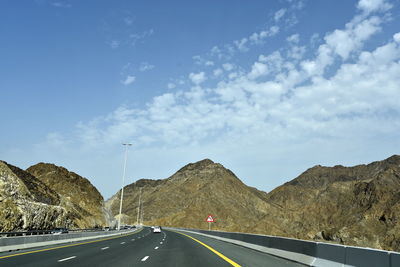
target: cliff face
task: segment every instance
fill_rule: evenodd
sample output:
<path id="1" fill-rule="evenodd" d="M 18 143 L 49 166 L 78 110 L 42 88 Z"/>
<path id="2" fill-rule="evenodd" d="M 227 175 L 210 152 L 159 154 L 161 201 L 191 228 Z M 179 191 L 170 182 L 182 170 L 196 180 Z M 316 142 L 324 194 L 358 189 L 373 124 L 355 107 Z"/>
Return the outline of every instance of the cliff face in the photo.
<path id="1" fill-rule="evenodd" d="M 400 156 L 393 156 L 385 160 L 369 164 L 352 167 L 345 167 L 341 166 L 329 167 L 316 166 L 308 170 L 295 179 L 277 188 L 268 194 L 267 202 L 279 208 L 276 212 L 265 217 L 262 221 L 272 221 L 280 223 L 283 235 L 306 239 L 320 239 L 353 245 L 400 251 Z M 257 226 L 257 232 L 269 232 L 261 221 Z"/>
<path id="2" fill-rule="evenodd" d="M 129 185 L 124 188 L 123 214 L 129 216 L 125 223 L 136 224 L 140 190 L 143 207 L 143 223 L 150 225 L 157 225 L 200 228 L 206 229 L 209 225 L 205 221 L 208 214 L 212 214 L 216 222 L 212 225 L 213 229 L 222 229 L 232 231 L 247 231 L 261 218 L 269 207 L 265 200 L 265 193 L 249 187 L 244 184 L 230 171 L 226 169 L 220 164 L 214 163 L 210 160 L 205 160 L 195 163 L 189 164 L 167 179 L 161 180 L 149 180 L 143 179 Z M 115 216 L 119 211 L 119 202 L 120 194 L 118 193 L 106 202 Z"/>
<path id="3" fill-rule="evenodd" d="M 71 215 L 66 209 L 62 207 L 59 195 L 35 177 L 24 171 L 3 161 L 0 161 L 0 231 L 3 232 L 24 229 L 49 229 L 58 226 L 64 226 L 73 224 Z"/>
<path id="4" fill-rule="evenodd" d="M 40 163 L 28 168 L 27 172 L 34 176 L 49 188 L 58 193 L 60 201 L 60 205 L 73 215 L 74 213 L 74 224 L 80 228 L 90 228 L 98 226 L 103 226 L 106 224 L 104 211 L 103 198 L 96 188 L 86 179 L 73 172 L 71 172 L 64 168 L 52 164 Z"/>
<path id="5" fill-rule="evenodd" d="M 31 167 L 26 171 L 11 165 L 3 161 L 0 161 L 0 232 L 37 229 L 51 229 L 55 227 L 82 228 L 90 228 L 105 225 L 103 198 L 97 190 L 92 186 L 88 180 L 63 168 L 50 164 L 41 163 Z"/>

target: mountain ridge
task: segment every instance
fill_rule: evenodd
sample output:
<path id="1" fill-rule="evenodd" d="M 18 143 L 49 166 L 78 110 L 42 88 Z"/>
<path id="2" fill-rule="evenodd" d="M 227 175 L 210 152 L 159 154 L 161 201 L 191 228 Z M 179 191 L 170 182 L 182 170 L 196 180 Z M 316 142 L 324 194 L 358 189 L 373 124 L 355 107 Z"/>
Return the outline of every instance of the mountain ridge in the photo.
<path id="1" fill-rule="evenodd" d="M 216 222 L 212 224 L 212 229 L 217 230 L 263 234 L 328 242 L 390 250 L 400 251 L 400 155 L 394 155 L 383 160 L 349 167 L 338 165 L 331 167 L 317 165 L 308 169 L 295 178 L 281 185 L 268 193 L 246 185 L 229 169 L 209 159 L 187 164 L 166 179 L 141 179 L 124 187 L 124 200 L 122 212 L 122 223 L 135 224 L 139 220 L 148 225 L 158 225 L 191 228 L 208 229 L 208 224 L 205 220 L 208 214 L 212 214 Z M 110 223 L 104 216 L 118 217 L 120 190 L 106 201 L 88 179 L 57 165 L 46 163 L 39 163 L 30 167 L 26 171 L 0 160 L 0 231 L 19 229 L 31 229 L 48 228 L 65 225 L 82 228 L 106 225 Z M 142 204 L 138 210 L 139 196 Z"/>
<path id="2" fill-rule="evenodd" d="M 137 219 L 138 195 L 141 187 L 144 204 L 144 223 L 148 224 L 205 229 L 209 226 L 203 221 L 208 214 L 214 214 L 217 222 L 213 225 L 214 229 L 232 231 L 265 234 L 312 240 L 320 240 L 344 244 L 400 251 L 400 227 L 398 226 L 400 210 L 400 162 L 400 156 L 394 155 L 384 160 L 348 167 L 338 165 L 331 167 L 317 165 L 307 170 L 292 180 L 267 193 L 245 185 L 234 173 L 220 164 L 207 159 L 185 165 L 174 174 L 165 179 L 144 183 L 138 182 L 125 186 L 124 192 L 128 192 L 124 203 L 123 214 L 130 223 L 135 223 Z M 113 199 L 114 204 L 108 206 L 115 213 L 119 203 L 116 199 L 120 196 L 118 192 L 105 203 Z"/>

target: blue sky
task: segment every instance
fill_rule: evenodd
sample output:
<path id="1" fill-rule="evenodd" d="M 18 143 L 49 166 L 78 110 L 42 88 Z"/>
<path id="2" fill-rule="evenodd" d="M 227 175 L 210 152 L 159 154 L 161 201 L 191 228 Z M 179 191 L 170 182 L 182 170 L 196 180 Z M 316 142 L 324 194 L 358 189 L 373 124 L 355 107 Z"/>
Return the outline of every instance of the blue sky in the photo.
<path id="1" fill-rule="evenodd" d="M 23 168 L 39 162 L 49 162 L 63 166 L 86 177 L 108 198 L 121 187 L 124 142 L 134 143 L 128 154 L 127 184 L 142 178 L 160 179 L 168 177 L 185 164 L 207 158 L 223 164 L 247 184 L 266 191 L 294 178 L 312 165 L 355 165 L 383 159 L 400 151 L 400 49 L 399 0 L 321 1 L 312 0 L 250 1 L 237 0 L 209 1 L 83 1 L 52 0 L 20 1 L 2 0 L 0 4 L 0 77 L 1 103 L 0 159 Z"/>

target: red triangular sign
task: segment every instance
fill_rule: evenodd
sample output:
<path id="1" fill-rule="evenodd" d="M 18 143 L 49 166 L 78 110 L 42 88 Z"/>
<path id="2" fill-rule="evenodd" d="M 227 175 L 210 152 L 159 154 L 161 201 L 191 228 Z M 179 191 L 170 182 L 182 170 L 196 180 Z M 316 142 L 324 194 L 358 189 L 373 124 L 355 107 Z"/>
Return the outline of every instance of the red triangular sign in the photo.
<path id="1" fill-rule="evenodd" d="M 208 222 L 214 222 L 214 220 L 212 216 L 210 215 L 209 214 L 206 220 Z"/>

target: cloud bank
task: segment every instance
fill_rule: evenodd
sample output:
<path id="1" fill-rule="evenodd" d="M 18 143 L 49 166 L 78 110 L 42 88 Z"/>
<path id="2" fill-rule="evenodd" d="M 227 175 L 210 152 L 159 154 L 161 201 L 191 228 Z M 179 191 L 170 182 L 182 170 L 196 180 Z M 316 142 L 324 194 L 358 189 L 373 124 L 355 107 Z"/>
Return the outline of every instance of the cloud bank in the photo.
<path id="1" fill-rule="evenodd" d="M 213 62 L 195 55 L 196 64 L 205 69 L 187 74 L 190 84 L 186 89 L 177 88 L 175 83 L 168 83 L 169 91 L 155 97 L 141 109 L 123 105 L 107 115 L 98 117 L 88 122 L 80 122 L 71 136 L 57 134 L 49 136 L 48 145 L 57 146 L 59 141 L 68 142 L 82 150 L 90 150 L 100 146 L 115 147 L 126 141 L 133 142 L 136 150 L 151 158 L 152 153 L 159 153 L 165 156 L 178 157 L 182 162 L 185 154 L 193 156 L 214 155 L 227 158 L 227 162 L 244 162 L 257 165 L 257 170 L 279 168 L 264 166 L 268 159 L 275 164 L 279 164 L 274 158 L 281 160 L 291 154 L 303 154 L 315 160 L 315 153 L 327 147 L 336 154 L 349 149 L 367 149 L 399 139 L 400 121 L 400 32 L 380 45 L 366 49 L 366 43 L 383 29 L 386 13 L 392 6 L 383 0 L 360 0 L 357 5 L 358 12 L 347 24 L 324 35 L 322 41 L 315 47 L 301 43 L 302 37 L 299 33 L 286 37 L 288 47 L 279 49 L 268 54 L 260 54 L 250 68 L 238 67 L 224 57 L 227 50 L 216 47 L 212 48 Z M 252 45 L 278 34 L 279 26 L 274 26 L 233 42 L 232 50 L 245 51 Z M 282 21 L 288 13 L 284 8 L 274 14 L 274 22 Z M 135 77 L 129 76 L 121 83 L 128 85 L 135 81 Z M 250 176 L 254 173 L 247 169 L 243 174 Z M 260 173 L 258 180 L 268 175 Z M 143 69 L 150 69 L 149 65 L 143 65 Z M 261 181 L 252 184 L 258 185 Z"/>

